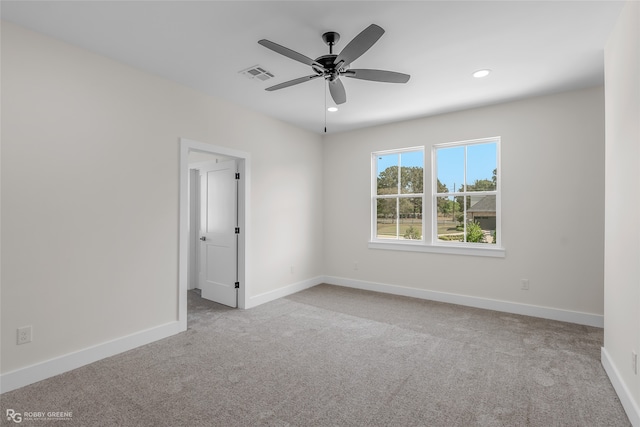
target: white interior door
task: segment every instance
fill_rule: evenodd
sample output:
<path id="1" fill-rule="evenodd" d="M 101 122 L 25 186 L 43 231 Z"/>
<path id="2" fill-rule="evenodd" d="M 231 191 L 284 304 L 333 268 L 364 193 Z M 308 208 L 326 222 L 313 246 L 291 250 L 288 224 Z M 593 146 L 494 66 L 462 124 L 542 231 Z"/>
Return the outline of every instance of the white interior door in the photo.
<path id="1" fill-rule="evenodd" d="M 237 307 L 237 292 L 235 285 L 237 278 L 237 236 L 236 229 L 238 221 L 237 212 L 237 182 L 236 178 L 237 166 L 235 160 L 213 164 L 200 170 L 201 193 L 200 200 L 200 264 L 199 285 L 202 297 L 232 307 Z"/>

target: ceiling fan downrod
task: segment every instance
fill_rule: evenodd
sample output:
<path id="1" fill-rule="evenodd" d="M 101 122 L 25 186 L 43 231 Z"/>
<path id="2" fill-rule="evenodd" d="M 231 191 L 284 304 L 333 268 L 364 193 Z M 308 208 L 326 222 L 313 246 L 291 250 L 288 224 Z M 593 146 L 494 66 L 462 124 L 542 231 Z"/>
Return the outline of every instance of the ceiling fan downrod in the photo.
<path id="1" fill-rule="evenodd" d="M 322 39 L 329 47 L 329 54 L 333 54 L 333 46 L 339 41 L 340 37 L 339 33 L 335 32 L 327 32 L 322 35 Z"/>

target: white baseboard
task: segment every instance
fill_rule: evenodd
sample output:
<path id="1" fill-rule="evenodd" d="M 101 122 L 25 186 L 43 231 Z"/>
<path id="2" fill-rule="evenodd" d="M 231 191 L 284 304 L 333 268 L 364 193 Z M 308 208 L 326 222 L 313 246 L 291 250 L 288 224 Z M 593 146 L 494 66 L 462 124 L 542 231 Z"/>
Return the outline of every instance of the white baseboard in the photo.
<path id="1" fill-rule="evenodd" d="M 353 288 L 373 291 L 417 298 L 448 303 L 529 316 L 561 321 L 602 328 L 604 327 L 604 319 L 602 315 L 571 311 L 511 302 L 440 292 L 365 281 L 331 276 L 324 276 L 324 283 Z"/>
<path id="2" fill-rule="evenodd" d="M 620 376 L 620 374 L 606 349 L 602 346 L 601 351 L 601 362 L 612 384 L 633 427 L 640 427 L 640 408 L 634 400 L 632 395 Z"/>
<path id="3" fill-rule="evenodd" d="M 97 361 L 135 348 L 170 336 L 184 331 L 186 329 L 176 321 L 119 338 L 84 349 L 29 366 L 0 375 L 0 393 L 11 391 L 63 373 Z"/>
<path id="4" fill-rule="evenodd" d="M 294 283 L 278 289 L 260 294 L 249 298 L 247 309 L 293 294 L 312 287 L 322 283 L 324 283 L 324 276 L 317 276 L 300 282 Z"/>

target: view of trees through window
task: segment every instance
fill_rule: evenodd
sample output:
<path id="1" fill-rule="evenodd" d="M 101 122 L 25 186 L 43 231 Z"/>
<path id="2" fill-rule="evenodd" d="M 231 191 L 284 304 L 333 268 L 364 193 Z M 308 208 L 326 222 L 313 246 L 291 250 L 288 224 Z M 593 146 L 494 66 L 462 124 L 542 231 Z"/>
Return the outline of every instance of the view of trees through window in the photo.
<path id="1" fill-rule="evenodd" d="M 433 242 L 450 243 L 493 244 L 499 243 L 499 177 L 498 153 L 499 137 L 435 145 L 431 151 L 434 168 L 431 182 L 435 182 L 435 189 L 424 189 L 425 153 L 423 147 L 403 149 L 385 152 L 373 153 L 374 167 L 374 192 L 373 197 L 374 223 L 373 238 L 412 241 L 423 241 L 423 215 L 426 208 L 429 231 L 426 236 L 432 236 Z"/>
<path id="2" fill-rule="evenodd" d="M 437 221 L 437 236 L 439 241 L 446 241 L 495 244 L 497 240 L 497 210 L 496 206 L 497 186 L 497 142 L 476 144 L 459 144 L 435 149 L 436 163 L 437 193 L 435 198 Z"/>
<path id="3" fill-rule="evenodd" d="M 413 240 L 422 239 L 422 225 L 424 182 L 424 150 L 415 150 L 383 155 L 379 155 L 376 162 L 377 168 L 376 217 L 377 217 L 375 234 L 377 238 L 408 239 Z"/>

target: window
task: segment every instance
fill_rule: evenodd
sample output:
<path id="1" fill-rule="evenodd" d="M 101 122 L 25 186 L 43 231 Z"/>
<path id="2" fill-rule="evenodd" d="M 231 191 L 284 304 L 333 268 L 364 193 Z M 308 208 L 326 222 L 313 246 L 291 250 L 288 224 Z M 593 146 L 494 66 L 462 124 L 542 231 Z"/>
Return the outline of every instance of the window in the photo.
<path id="1" fill-rule="evenodd" d="M 501 247 L 500 224 L 499 151 L 500 137 L 433 145 L 429 153 L 422 147 L 417 147 L 372 153 L 372 237 L 369 247 L 388 249 L 469 254 L 488 256 L 504 256 L 504 251 Z M 432 164 L 431 173 L 424 175 L 424 164 Z"/>
<path id="2" fill-rule="evenodd" d="M 373 198 L 373 208 L 375 218 L 373 234 L 377 239 L 414 240 L 422 240 L 423 230 L 424 180 L 424 150 L 420 148 L 380 153 L 374 153 L 375 171 Z"/>
<path id="3" fill-rule="evenodd" d="M 434 235 L 438 243 L 449 242 L 483 244 L 497 244 L 499 240 L 498 163 L 498 139 L 437 145 L 433 147 L 433 152 L 435 169 L 433 174 L 435 183 L 433 199 Z"/>

